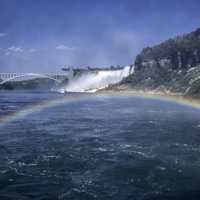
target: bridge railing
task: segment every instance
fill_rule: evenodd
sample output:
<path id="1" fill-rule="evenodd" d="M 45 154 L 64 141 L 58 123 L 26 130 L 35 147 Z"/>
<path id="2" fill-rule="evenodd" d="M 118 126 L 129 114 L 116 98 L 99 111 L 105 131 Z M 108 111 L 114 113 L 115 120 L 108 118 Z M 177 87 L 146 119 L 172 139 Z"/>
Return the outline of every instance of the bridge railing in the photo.
<path id="1" fill-rule="evenodd" d="M 3 80 L 12 78 L 16 77 L 27 76 L 32 76 L 36 75 L 34 76 L 38 75 L 39 76 L 40 74 L 41 78 L 43 76 L 51 77 L 55 77 L 59 78 L 62 77 L 66 77 L 69 75 L 66 73 L 60 73 L 52 74 L 54 73 L 49 74 L 45 74 L 33 73 L 0 73 L 0 79 L 1 79 Z"/>
<path id="2" fill-rule="evenodd" d="M 0 84 L 3 84 L 7 82 L 17 81 L 34 80 L 32 79 L 43 78 L 47 78 L 55 81 L 59 83 L 60 82 L 61 82 L 69 76 L 67 73 L 57 73 L 45 74 L 29 73 L 0 73 Z"/>

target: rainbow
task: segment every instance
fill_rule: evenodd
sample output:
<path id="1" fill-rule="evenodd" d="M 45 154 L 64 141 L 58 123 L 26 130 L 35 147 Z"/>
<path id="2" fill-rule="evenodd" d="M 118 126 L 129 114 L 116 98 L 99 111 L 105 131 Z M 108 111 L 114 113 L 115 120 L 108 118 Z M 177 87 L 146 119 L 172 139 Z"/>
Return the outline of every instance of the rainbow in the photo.
<path id="1" fill-rule="evenodd" d="M 8 114 L 4 116 L 0 117 L 0 126 L 2 126 L 10 122 L 14 121 L 18 119 L 23 118 L 30 114 L 40 112 L 45 109 L 47 108 L 54 107 L 64 104 L 68 104 L 69 103 L 83 100 L 89 97 L 88 95 L 74 95 L 72 96 L 65 96 L 58 99 L 51 100 L 45 101 L 43 101 L 35 105 L 33 105 L 27 106 L 22 109 L 12 113 Z"/>
<path id="2" fill-rule="evenodd" d="M 179 104 L 186 106 L 188 106 L 196 109 L 200 109 L 200 98 L 196 98 L 188 96 L 185 96 L 177 94 L 164 94 L 160 93 L 146 92 L 141 92 L 129 91 L 131 92 L 126 91 L 125 92 L 121 92 L 119 93 L 120 95 L 135 96 L 140 97 L 153 99 L 158 100 L 164 101 L 171 102 Z"/>
<path id="3" fill-rule="evenodd" d="M 85 100 L 92 97 L 103 97 L 115 96 L 113 97 L 122 96 L 134 96 L 138 97 L 147 98 L 164 101 L 171 102 L 191 107 L 196 109 L 200 109 L 200 100 L 189 97 L 186 97 L 174 95 L 168 95 L 170 96 L 154 94 L 145 93 L 138 92 L 140 93 L 134 92 L 105 92 L 107 93 L 102 93 L 90 95 L 84 95 L 86 94 L 79 95 L 75 95 L 69 96 L 71 95 L 64 96 L 58 99 L 44 101 L 38 104 L 29 106 L 26 107 L 21 110 L 12 113 L 4 116 L 0 117 L 0 126 L 4 125 L 8 123 L 18 119 L 23 118 L 30 114 L 40 112 L 45 109 L 47 108 L 54 107 L 64 104 L 68 104 L 72 102 L 75 102 Z"/>

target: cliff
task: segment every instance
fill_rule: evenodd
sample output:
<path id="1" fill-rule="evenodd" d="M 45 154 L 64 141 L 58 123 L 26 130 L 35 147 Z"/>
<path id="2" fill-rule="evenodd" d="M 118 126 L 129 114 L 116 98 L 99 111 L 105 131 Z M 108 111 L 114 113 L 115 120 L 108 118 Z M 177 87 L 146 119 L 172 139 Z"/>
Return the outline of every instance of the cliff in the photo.
<path id="1" fill-rule="evenodd" d="M 144 48 L 139 55 L 136 56 L 135 63 L 135 73 L 129 76 L 121 82 L 119 86 L 123 85 L 130 88 L 140 90 L 148 90 L 165 91 L 184 94 L 187 95 L 196 95 L 200 94 L 200 28 L 195 31 L 185 35 L 170 39 L 158 45 L 151 47 Z"/>

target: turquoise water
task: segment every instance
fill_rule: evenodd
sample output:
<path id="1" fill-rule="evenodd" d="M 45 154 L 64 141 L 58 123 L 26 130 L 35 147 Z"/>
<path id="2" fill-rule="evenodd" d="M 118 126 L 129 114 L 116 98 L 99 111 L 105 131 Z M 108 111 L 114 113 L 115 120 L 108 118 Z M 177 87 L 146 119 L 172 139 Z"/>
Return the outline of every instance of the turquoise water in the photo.
<path id="1" fill-rule="evenodd" d="M 0 200 L 48 199 L 82 199 L 86 200 L 95 199 L 114 199 L 118 200 L 133 199 L 139 200 L 172 199 L 200 199 L 200 111 L 193 108 L 180 105 L 175 103 L 138 97 L 116 96 L 102 96 L 84 95 L 83 99 L 81 94 L 67 94 L 66 98 L 73 96 L 81 100 L 74 101 L 43 109 L 0 125 Z M 0 92 L 0 117 L 4 117 L 18 110 L 35 105 L 44 101 L 62 98 L 61 94 L 51 93 L 20 91 L 22 92 Z"/>

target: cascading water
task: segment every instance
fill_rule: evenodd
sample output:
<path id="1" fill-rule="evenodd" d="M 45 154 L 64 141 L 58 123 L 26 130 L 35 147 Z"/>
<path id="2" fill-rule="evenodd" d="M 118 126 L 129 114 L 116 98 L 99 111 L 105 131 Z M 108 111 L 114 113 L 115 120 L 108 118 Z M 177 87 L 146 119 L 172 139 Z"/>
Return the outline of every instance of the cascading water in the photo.
<path id="1" fill-rule="evenodd" d="M 132 66 L 127 66 L 122 69 L 116 70 L 104 70 L 93 72 L 95 71 L 89 71 L 78 76 L 71 78 L 66 86 L 61 88 L 61 89 L 58 91 L 63 93 L 66 92 L 96 92 L 97 90 L 105 88 L 110 85 L 113 84 L 119 83 L 122 79 L 133 73 L 134 73 L 134 67 Z"/>

